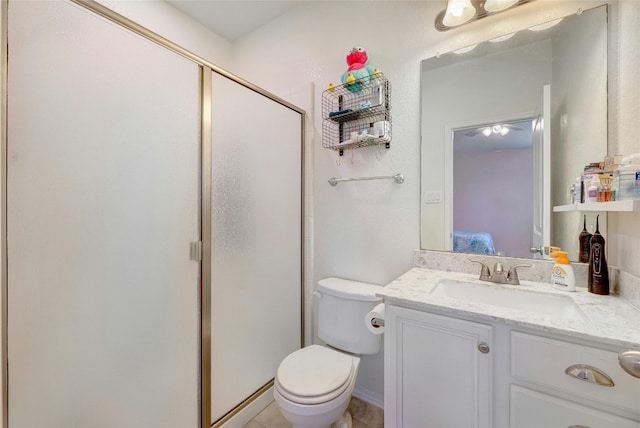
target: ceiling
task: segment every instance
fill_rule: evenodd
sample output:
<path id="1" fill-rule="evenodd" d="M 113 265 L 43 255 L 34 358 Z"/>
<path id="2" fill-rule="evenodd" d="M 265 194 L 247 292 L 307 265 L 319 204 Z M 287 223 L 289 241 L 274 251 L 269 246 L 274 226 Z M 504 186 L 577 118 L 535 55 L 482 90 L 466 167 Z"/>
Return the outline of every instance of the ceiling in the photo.
<path id="1" fill-rule="evenodd" d="M 231 42 L 258 28 L 277 17 L 287 12 L 295 6 L 298 1 L 246 1 L 242 0 L 230 1 L 206 0 L 166 0 L 173 6 Z"/>
<path id="2" fill-rule="evenodd" d="M 523 120 L 525 121 L 506 122 L 513 127 L 507 135 L 503 136 L 496 134 L 491 134 L 488 138 L 479 131 L 473 135 L 468 135 L 470 131 L 476 131 L 495 124 L 482 125 L 478 127 L 460 129 L 454 130 L 454 151 L 459 152 L 475 153 L 480 152 L 520 149 L 532 147 L 532 120 Z"/>

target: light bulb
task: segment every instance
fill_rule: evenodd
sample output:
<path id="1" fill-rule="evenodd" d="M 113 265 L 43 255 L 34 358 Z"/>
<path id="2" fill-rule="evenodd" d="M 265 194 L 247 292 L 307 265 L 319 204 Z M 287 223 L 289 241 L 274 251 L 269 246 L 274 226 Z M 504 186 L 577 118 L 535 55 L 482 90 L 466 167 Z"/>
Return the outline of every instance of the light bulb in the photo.
<path id="1" fill-rule="evenodd" d="M 503 136 L 507 135 L 510 131 L 508 128 L 504 127 L 502 127 L 502 128 L 499 133 L 500 133 L 501 136 Z"/>
<path id="2" fill-rule="evenodd" d="M 453 16 L 458 17 L 462 16 L 462 15 L 464 11 L 464 7 L 461 3 L 457 2 L 453 2 L 450 11 Z"/>
<path id="3" fill-rule="evenodd" d="M 454 27 L 462 24 L 472 19 L 476 12 L 476 8 L 472 5 L 470 0 L 449 0 L 449 2 L 444 16 L 441 23 L 448 27 Z"/>
<path id="4" fill-rule="evenodd" d="M 485 10 L 490 13 L 494 13 L 502 11 L 507 9 L 511 7 L 520 0 L 487 0 L 484 5 Z"/>
<path id="5" fill-rule="evenodd" d="M 492 132 L 491 128 L 486 128 L 482 130 L 482 134 L 486 136 L 487 137 L 489 137 L 492 133 Z"/>

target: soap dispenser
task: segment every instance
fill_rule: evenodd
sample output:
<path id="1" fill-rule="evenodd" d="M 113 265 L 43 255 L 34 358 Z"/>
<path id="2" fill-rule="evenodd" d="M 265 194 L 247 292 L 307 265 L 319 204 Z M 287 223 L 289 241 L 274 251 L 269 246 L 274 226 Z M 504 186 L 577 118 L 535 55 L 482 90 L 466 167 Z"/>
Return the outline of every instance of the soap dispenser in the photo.
<path id="1" fill-rule="evenodd" d="M 608 267 L 605 255 L 605 240 L 599 231 L 599 216 L 596 217 L 596 230 L 590 241 L 590 251 L 588 279 L 588 291 L 595 294 L 604 295 L 609 295 L 609 282 Z"/>
<path id="2" fill-rule="evenodd" d="M 587 230 L 586 223 L 586 213 L 584 217 L 583 229 L 578 238 L 579 242 L 579 262 L 584 263 L 588 263 L 590 255 L 590 241 L 593 235 Z"/>
<path id="3" fill-rule="evenodd" d="M 551 282 L 554 287 L 566 291 L 570 291 L 572 292 L 576 290 L 575 285 L 575 275 L 569 260 L 567 257 L 567 252 L 561 251 L 557 251 L 556 264 L 553 266 L 551 276 Z"/>

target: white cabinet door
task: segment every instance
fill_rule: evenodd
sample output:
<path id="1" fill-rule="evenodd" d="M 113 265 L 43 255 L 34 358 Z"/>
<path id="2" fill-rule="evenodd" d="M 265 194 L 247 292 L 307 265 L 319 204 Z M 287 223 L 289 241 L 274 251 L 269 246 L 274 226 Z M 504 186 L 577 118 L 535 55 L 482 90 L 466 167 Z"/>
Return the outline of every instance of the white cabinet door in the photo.
<path id="1" fill-rule="evenodd" d="M 580 427 L 591 428 L 640 428 L 640 423 L 564 400 L 517 386 L 512 384 L 511 391 L 510 428 Z"/>
<path id="2" fill-rule="evenodd" d="M 479 346 L 484 343 L 490 348 L 492 344 L 492 327 L 485 325 L 389 305 L 387 309 L 387 329 L 385 335 L 385 425 L 401 428 L 456 427 L 491 427 L 491 365 L 492 356 L 491 351 L 484 353 L 479 350 Z"/>

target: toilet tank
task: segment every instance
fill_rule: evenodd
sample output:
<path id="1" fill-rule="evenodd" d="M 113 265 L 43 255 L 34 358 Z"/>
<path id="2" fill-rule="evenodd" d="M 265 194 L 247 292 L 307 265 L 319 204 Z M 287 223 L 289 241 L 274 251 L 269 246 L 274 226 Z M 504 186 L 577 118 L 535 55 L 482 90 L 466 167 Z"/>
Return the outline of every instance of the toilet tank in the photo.
<path id="1" fill-rule="evenodd" d="M 365 321 L 366 315 L 383 300 L 374 294 L 384 288 L 378 285 L 337 278 L 326 278 L 318 282 L 319 301 L 318 306 L 318 336 L 330 346 L 352 353 L 364 355 L 378 353 L 381 347 L 382 335 L 375 335 L 367 329 Z"/>

